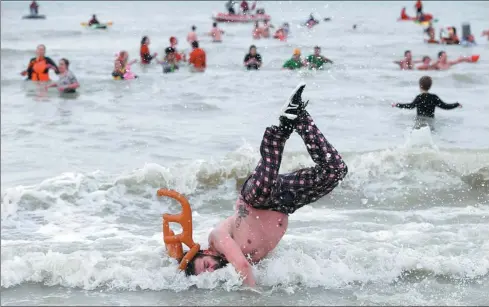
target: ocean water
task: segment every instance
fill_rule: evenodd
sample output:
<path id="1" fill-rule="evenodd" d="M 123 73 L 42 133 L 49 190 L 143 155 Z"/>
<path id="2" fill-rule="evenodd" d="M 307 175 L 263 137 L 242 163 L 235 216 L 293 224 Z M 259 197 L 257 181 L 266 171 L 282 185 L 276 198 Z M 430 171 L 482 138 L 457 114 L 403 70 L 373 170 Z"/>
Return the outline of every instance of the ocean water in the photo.
<path id="1" fill-rule="evenodd" d="M 28 11 L 28 2 L 1 2 L 1 305 L 434 305 L 487 305 L 489 301 L 489 199 L 484 168 L 489 166 L 489 56 L 487 40 L 478 35 L 489 26 L 489 2 L 424 2 L 425 10 L 439 19 L 436 28 L 470 22 L 479 46 L 472 47 L 425 45 L 422 26 L 396 20 L 403 5 L 412 16 L 414 1 L 382 2 L 258 2 L 272 17 L 272 24 L 291 23 L 291 38 L 286 42 L 251 39 L 252 24 L 220 24 L 226 33 L 222 44 L 213 44 L 205 34 L 212 27 L 211 13 L 224 10 L 224 2 L 128 2 L 40 2 L 40 12 L 47 20 L 21 20 Z M 230 266 L 211 274 L 188 278 L 176 271 L 176 262 L 166 256 L 161 234 L 161 213 L 178 211 L 179 205 L 167 199 L 156 199 L 156 190 L 163 186 L 186 194 L 194 210 L 194 240 L 207 247 L 207 235 L 217 222 L 232 214 L 239 186 L 260 159 L 258 149 L 265 127 L 278 123 L 278 113 L 289 93 L 301 81 L 308 83 L 303 97 L 310 100 L 308 109 L 320 129 L 343 156 L 350 172 L 342 184 L 329 195 L 291 215 L 289 230 L 275 251 L 254 268 L 258 286 L 253 290 L 243 287 L 237 273 Z M 416 81 L 427 72 L 401 71 L 393 63 L 409 48 L 416 58 L 446 50 L 450 59 L 462 55 L 481 54 L 478 64 L 461 63 L 446 71 L 429 72 L 434 82 L 432 90 L 447 102 L 462 102 L 463 108 L 449 111 L 437 110 L 436 129 L 411 131 L 415 111 L 390 108 L 393 102 L 410 102 L 419 92 Z M 142 35 L 150 36 L 152 52 L 163 53 L 170 36 L 178 37 L 180 51 L 191 50 L 184 38 L 192 25 L 196 25 L 202 46 L 207 51 L 209 69 L 203 74 L 192 74 L 185 67 L 175 74 L 162 74 L 159 65 L 133 66 L 140 79 L 115 83 L 110 76 L 115 52 L 128 49 L 131 58 L 137 58 Z M 20 74 L 40 42 L 47 46 L 47 55 L 54 59 L 68 58 L 81 86 L 78 97 L 65 97 L 24 81 Z M 318 44 L 324 54 L 336 63 L 324 71 L 281 71 L 280 66 L 298 46 L 306 56 Z M 294 134 L 287 144 L 281 172 L 313 165 L 300 138 Z M 262 71 L 247 72 L 241 62 L 251 44 L 256 44 L 264 62 Z M 100 21 L 112 20 L 115 24 L 107 31 L 90 31 L 79 26 L 96 12 Z M 333 17 L 310 30 L 299 27 L 312 11 L 318 18 Z"/>

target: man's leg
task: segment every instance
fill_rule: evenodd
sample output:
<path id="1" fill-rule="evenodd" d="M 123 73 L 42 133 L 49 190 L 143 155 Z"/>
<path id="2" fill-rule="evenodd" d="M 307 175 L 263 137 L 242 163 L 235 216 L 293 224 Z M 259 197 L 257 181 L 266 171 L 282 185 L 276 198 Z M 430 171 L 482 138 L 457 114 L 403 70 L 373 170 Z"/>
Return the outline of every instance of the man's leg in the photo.
<path id="1" fill-rule="evenodd" d="M 297 120 L 296 126 L 296 130 L 303 140 L 312 159 L 317 164 L 314 167 L 306 168 L 287 174 L 283 174 L 278 176 L 276 187 L 273 192 L 269 205 L 278 211 L 289 214 L 305 205 L 315 201 L 331 192 L 346 175 L 348 171 L 347 167 L 335 148 L 329 143 L 313 121 L 310 115 L 304 110 Z"/>
<path id="2" fill-rule="evenodd" d="M 246 203 L 254 207 L 266 208 L 269 199 L 276 185 L 284 148 L 286 140 L 289 138 L 297 121 L 297 115 L 302 104 L 301 97 L 305 84 L 301 83 L 294 90 L 282 109 L 282 113 L 280 117 L 280 125 L 267 127 L 264 134 L 260 148 L 261 158 L 252 175 L 247 179 L 242 188 L 241 195 Z"/>

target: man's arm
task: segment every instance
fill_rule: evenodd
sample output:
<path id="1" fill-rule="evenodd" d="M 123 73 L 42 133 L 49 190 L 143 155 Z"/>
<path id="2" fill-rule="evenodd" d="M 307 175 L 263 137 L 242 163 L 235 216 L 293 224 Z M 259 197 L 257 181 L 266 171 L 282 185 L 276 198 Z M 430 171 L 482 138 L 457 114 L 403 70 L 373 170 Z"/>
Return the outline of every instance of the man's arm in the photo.
<path id="1" fill-rule="evenodd" d="M 456 60 L 450 61 L 447 62 L 451 65 L 453 65 L 463 62 L 470 62 L 470 59 L 467 57 L 460 57 Z"/>
<path id="2" fill-rule="evenodd" d="M 255 281 L 250 264 L 242 252 L 240 248 L 236 242 L 232 239 L 229 232 L 227 228 L 227 223 L 225 223 L 220 225 L 212 231 L 209 237 L 209 242 L 217 251 L 225 256 L 227 261 L 232 264 L 237 271 L 244 277 L 244 284 L 251 286 L 255 286 Z"/>

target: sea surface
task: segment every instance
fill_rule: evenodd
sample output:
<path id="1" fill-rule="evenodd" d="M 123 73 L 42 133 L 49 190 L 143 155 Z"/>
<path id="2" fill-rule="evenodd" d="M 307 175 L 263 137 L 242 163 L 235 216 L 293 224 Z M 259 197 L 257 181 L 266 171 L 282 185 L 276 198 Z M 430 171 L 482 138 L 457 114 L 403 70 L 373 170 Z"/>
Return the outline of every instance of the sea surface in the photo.
<path id="1" fill-rule="evenodd" d="M 425 10 L 439 19 L 434 28 L 470 23 L 478 44 L 474 47 L 424 45 L 423 28 L 411 22 L 396 22 L 403 6 L 414 16 L 414 1 L 371 2 L 271 1 L 258 2 L 272 17 L 273 26 L 289 21 L 292 35 L 287 42 L 251 39 L 252 24 L 220 24 L 225 33 L 221 45 L 210 42 L 211 14 L 224 10 L 224 2 L 40 1 L 40 9 L 46 20 L 23 20 L 30 2 L 1 2 L 1 305 L 427 305 L 489 305 L 489 198 L 480 169 L 489 166 L 489 44 L 480 34 L 489 27 L 489 1 L 424 2 Z M 253 290 L 243 287 L 238 274 L 229 266 L 216 272 L 188 278 L 176 271 L 176 262 L 166 255 L 161 233 L 161 213 L 178 212 L 179 205 L 167 199 L 156 199 L 156 190 L 161 187 L 175 189 L 188 197 L 194 210 L 194 239 L 207 248 L 207 235 L 220 220 L 232 214 L 239 186 L 259 161 L 259 146 L 265 127 L 277 124 L 281 106 L 300 80 L 308 83 L 303 97 L 310 100 L 308 110 L 329 141 L 338 149 L 350 169 L 347 178 L 330 194 L 290 216 L 290 228 L 276 250 L 254 268 L 258 286 Z M 416 59 L 445 50 L 451 60 L 463 55 L 481 54 L 479 63 L 461 63 L 446 71 L 431 71 L 433 90 L 443 101 L 463 103 L 463 109 L 437 110 L 435 131 L 412 129 L 415 111 L 391 108 L 391 103 L 412 101 L 419 92 L 417 80 L 428 72 L 402 71 L 394 64 L 408 48 Z M 185 66 L 173 74 L 163 74 L 160 65 L 132 66 L 139 79 L 115 82 L 110 76 L 116 51 L 127 50 L 131 59 L 139 57 L 140 39 L 147 34 L 151 40 L 150 51 L 162 54 L 172 35 L 179 39 L 179 51 L 189 52 L 186 35 L 195 24 L 201 45 L 208 55 L 208 70 L 202 74 L 191 73 Z M 57 91 L 24 81 L 20 74 L 40 43 L 47 45 L 47 55 L 56 61 L 66 57 L 81 85 L 78 96 L 60 96 Z M 281 66 L 297 47 L 308 56 L 316 44 L 335 64 L 322 71 L 282 71 Z M 281 173 L 314 165 L 299 137 L 294 134 L 287 143 Z M 256 45 L 264 63 L 261 71 L 246 71 L 241 64 L 250 44 Z M 114 21 L 108 31 L 89 30 L 80 26 L 96 13 L 100 21 Z M 309 30 L 300 26 L 312 11 L 318 19 L 333 18 Z"/>

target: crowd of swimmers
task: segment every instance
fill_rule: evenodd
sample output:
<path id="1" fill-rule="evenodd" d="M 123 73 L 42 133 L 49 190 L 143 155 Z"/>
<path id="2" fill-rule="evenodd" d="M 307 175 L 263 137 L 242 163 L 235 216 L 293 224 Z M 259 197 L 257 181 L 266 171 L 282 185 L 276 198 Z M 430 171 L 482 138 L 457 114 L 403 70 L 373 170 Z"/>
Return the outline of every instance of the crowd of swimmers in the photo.
<path id="1" fill-rule="evenodd" d="M 178 41 L 173 35 L 169 40 L 169 46 L 164 49 L 164 54 L 160 61 L 157 52 L 150 53 L 150 40 L 148 36 L 141 37 L 139 63 L 146 65 L 154 62 L 162 66 L 163 73 L 170 73 L 178 71 L 183 66 L 190 67 L 191 72 L 204 72 L 207 67 L 206 52 L 200 47 L 197 28 L 194 24 L 186 38 L 192 49 L 188 56 L 177 49 Z M 63 58 L 57 64 L 51 59 L 45 56 L 46 48 L 42 43 L 36 50 L 36 57 L 30 60 L 22 75 L 33 81 L 50 81 L 49 74 L 50 69 L 59 75 L 59 81 L 46 87 L 56 87 L 61 92 L 67 93 L 76 91 L 79 86 L 77 79 L 69 69 L 70 63 L 68 59 Z M 436 61 L 432 62 L 431 57 L 426 56 L 414 61 L 411 51 L 407 49 L 402 60 L 393 62 L 399 65 L 402 70 L 445 70 L 456 64 L 464 62 L 473 62 L 473 57 L 460 57 L 454 60 L 449 60 L 445 51 L 439 51 Z M 315 46 L 312 54 L 303 59 L 300 48 L 293 49 L 292 56 L 283 63 L 282 68 L 287 70 L 304 69 L 302 68 L 319 70 L 324 68 L 326 64 L 333 64 L 332 60 L 322 55 L 320 46 Z M 129 54 L 125 49 L 115 54 L 114 66 L 111 74 L 114 80 L 126 80 L 138 78 L 136 74 L 131 71 L 131 66 L 139 60 L 129 60 Z M 256 21 L 252 33 L 253 39 L 266 39 L 271 37 L 285 41 L 290 32 L 288 23 L 284 23 L 272 36 L 269 29 L 276 28 L 265 20 L 262 26 Z M 251 45 L 243 61 L 243 66 L 248 70 L 260 70 L 263 63 L 263 57 L 258 53 L 256 45 Z M 225 32 L 214 22 L 209 32 L 205 33 L 216 43 L 222 43 Z M 455 27 L 449 27 L 448 32 L 448 37 L 440 39 L 442 43 L 454 44 L 459 42 Z M 434 42 L 434 30 L 431 24 L 426 31 L 430 37 L 430 42 Z M 96 15 L 92 15 L 88 25 L 99 24 Z M 419 0 L 416 5 L 418 16 L 422 16 L 422 6 L 418 5 Z M 39 7 L 34 0 L 30 8 Z M 489 38 L 489 30 L 482 33 Z M 311 13 L 309 20 L 315 20 Z M 248 6 L 242 3 L 242 9 Z M 243 10 L 244 13 L 250 10 Z"/>
<path id="2" fill-rule="evenodd" d="M 436 39 L 436 32 L 431 22 L 424 32 L 428 35 L 428 39 L 425 40 L 426 43 L 433 44 L 460 45 L 458 44 L 467 45 L 475 45 L 476 43 L 474 35 L 467 31 L 467 33 L 462 36 L 462 39 L 460 39 L 457 33 L 457 30 L 455 26 L 451 26 L 444 28 L 440 29 L 439 39 Z M 482 32 L 482 36 L 485 36 L 486 31 Z M 469 26 L 468 24 L 465 26 Z"/>
<path id="3" fill-rule="evenodd" d="M 437 56 L 437 59 L 434 63 L 429 56 L 425 56 L 420 60 L 413 60 L 412 52 L 409 50 L 404 51 L 404 58 L 399 61 L 394 61 L 394 63 L 398 64 L 402 70 L 411 70 L 415 69 L 422 70 L 445 70 L 456 64 L 464 62 L 473 62 L 473 56 L 467 57 L 462 56 L 454 60 L 449 61 L 446 51 L 440 51 Z M 417 66 L 414 64 L 421 64 Z"/>

